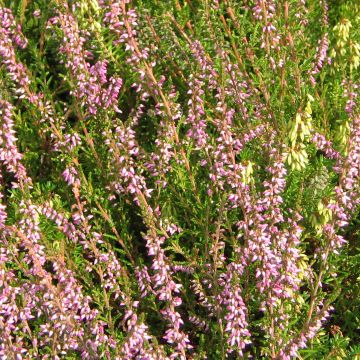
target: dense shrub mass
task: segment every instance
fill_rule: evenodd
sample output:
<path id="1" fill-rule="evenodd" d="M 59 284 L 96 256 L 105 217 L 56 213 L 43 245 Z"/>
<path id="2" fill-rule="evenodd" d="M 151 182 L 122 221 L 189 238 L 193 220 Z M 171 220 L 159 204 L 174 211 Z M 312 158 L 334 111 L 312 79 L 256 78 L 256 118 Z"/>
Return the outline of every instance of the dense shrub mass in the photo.
<path id="1" fill-rule="evenodd" d="M 359 71 L 360 67 L 360 2 L 353 0 L 0 0 L 0 359 L 360 359 L 360 257 L 359 253 L 360 153 Z"/>

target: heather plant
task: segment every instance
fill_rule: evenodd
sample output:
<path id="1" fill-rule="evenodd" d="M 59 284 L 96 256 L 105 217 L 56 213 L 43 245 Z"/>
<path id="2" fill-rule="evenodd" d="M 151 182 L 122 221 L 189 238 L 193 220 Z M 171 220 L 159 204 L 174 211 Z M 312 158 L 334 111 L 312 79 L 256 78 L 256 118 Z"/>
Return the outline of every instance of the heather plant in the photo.
<path id="1" fill-rule="evenodd" d="M 360 359 L 360 276 L 359 269 L 360 139 L 359 78 L 360 58 L 360 6 L 356 0 L 167 0 L 0 0 L 0 359 Z"/>

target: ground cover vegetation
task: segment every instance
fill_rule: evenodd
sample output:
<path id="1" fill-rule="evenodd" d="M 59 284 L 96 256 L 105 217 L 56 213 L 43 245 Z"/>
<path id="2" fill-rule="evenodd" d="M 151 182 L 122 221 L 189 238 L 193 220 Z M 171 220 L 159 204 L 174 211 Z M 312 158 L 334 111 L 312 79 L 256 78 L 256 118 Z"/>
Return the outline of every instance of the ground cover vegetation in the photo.
<path id="1" fill-rule="evenodd" d="M 360 359 L 360 257 L 359 253 L 360 153 L 359 71 L 360 57 L 360 2 L 353 0 L 7 0 L 0 0 L 0 359 Z"/>

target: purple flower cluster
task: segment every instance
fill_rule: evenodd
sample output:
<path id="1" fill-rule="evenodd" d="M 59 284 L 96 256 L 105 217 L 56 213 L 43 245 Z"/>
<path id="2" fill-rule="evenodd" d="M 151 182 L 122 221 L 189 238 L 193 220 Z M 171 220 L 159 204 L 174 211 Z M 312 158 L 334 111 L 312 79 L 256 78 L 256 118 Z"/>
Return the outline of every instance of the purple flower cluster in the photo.
<path id="1" fill-rule="evenodd" d="M 248 329 L 247 313 L 247 309 L 242 296 L 243 289 L 238 284 L 237 277 L 243 275 L 244 265 L 232 263 L 228 265 L 228 270 L 221 279 L 220 284 L 224 287 L 221 296 L 221 304 L 226 307 L 226 315 L 224 316 L 225 324 L 225 332 L 228 333 L 228 337 L 227 341 L 229 346 L 227 350 L 230 353 L 234 351 L 241 357 L 244 349 L 247 344 L 252 343 L 249 339 L 251 335 Z"/>
<path id="2" fill-rule="evenodd" d="M 13 15 L 10 9 L 1 7 L 0 10 L 0 50 L 1 62 L 7 69 L 9 77 L 15 82 L 19 83 L 22 87 L 15 89 L 19 97 L 25 96 L 23 88 L 27 88 L 30 84 L 30 80 L 26 73 L 24 66 L 16 60 L 15 47 L 18 47 L 23 50 L 27 45 L 27 41 L 24 37 L 21 31 L 21 26 L 16 23 Z"/>
<path id="3" fill-rule="evenodd" d="M 333 159 L 339 159 L 340 155 L 337 151 L 333 149 L 331 141 L 326 140 L 325 136 L 321 134 L 317 133 L 314 133 L 311 139 L 311 140 L 319 150 L 324 151 L 325 154 L 328 158 Z"/>
<path id="4" fill-rule="evenodd" d="M 281 35 L 277 34 L 277 29 L 274 23 L 274 19 L 276 11 L 276 3 L 272 0 L 256 0 L 255 5 L 252 10 L 254 18 L 259 21 L 263 23 L 263 29 L 262 27 L 263 34 L 262 39 L 261 48 L 265 48 L 269 54 L 270 48 L 278 48 L 279 43 Z"/>
<path id="5" fill-rule="evenodd" d="M 114 154 L 113 159 L 113 169 L 110 174 L 113 175 L 114 179 L 112 186 L 113 190 L 118 193 L 127 193 L 134 196 L 134 201 L 139 205 L 143 194 L 146 198 L 150 196 L 152 190 L 147 188 L 145 181 L 144 176 L 136 171 L 136 164 L 135 160 L 139 155 L 139 148 L 137 145 L 135 137 L 135 132 L 130 127 L 125 128 L 119 125 L 115 130 L 114 136 L 106 135 L 106 143 L 109 147 L 110 153 Z"/>
<path id="6" fill-rule="evenodd" d="M 13 173 L 18 183 L 22 184 L 27 183 L 31 184 L 31 179 L 27 175 L 25 167 L 21 164 L 22 154 L 18 150 L 16 143 L 17 139 L 15 136 L 14 123 L 12 119 L 13 113 L 12 115 L 13 108 L 11 104 L 5 101 L 0 100 L 0 117 L 1 121 L 0 126 L 0 160 L 5 166 L 8 172 Z M 13 183 L 13 187 L 17 187 L 17 184 Z"/>
<path id="7" fill-rule="evenodd" d="M 107 60 L 100 60 L 91 66 L 86 60 L 85 39 L 81 34 L 76 21 L 66 6 L 63 11 L 59 11 L 58 16 L 53 18 L 49 21 L 49 27 L 58 23 L 63 33 L 62 44 L 60 51 L 65 55 L 65 65 L 69 71 L 71 78 L 69 80 L 73 88 L 72 93 L 82 106 L 86 107 L 91 115 L 96 115 L 99 109 L 112 109 L 119 112 L 117 105 L 119 92 L 122 85 L 122 79 L 114 76 L 107 79 Z"/>
<path id="8" fill-rule="evenodd" d="M 329 45 L 328 35 L 326 32 L 323 37 L 319 42 L 319 46 L 316 50 L 316 54 L 312 69 L 309 73 L 309 78 L 312 85 L 313 86 L 315 86 L 316 82 L 314 76 L 320 73 L 325 61 L 327 60 L 327 53 Z"/>

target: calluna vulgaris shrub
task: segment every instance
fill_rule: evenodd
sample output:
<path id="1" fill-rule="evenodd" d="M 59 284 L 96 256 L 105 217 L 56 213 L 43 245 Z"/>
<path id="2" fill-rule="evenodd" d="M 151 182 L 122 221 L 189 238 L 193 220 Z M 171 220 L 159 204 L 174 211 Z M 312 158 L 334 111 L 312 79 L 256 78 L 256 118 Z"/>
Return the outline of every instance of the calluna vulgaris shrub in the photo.
<path id="1" fill-rule="evenodd" d="M 360 359 L 359 211 L 360 197 L 360 2 L 353 0 L 0 0 L 0 359 Z"/>

